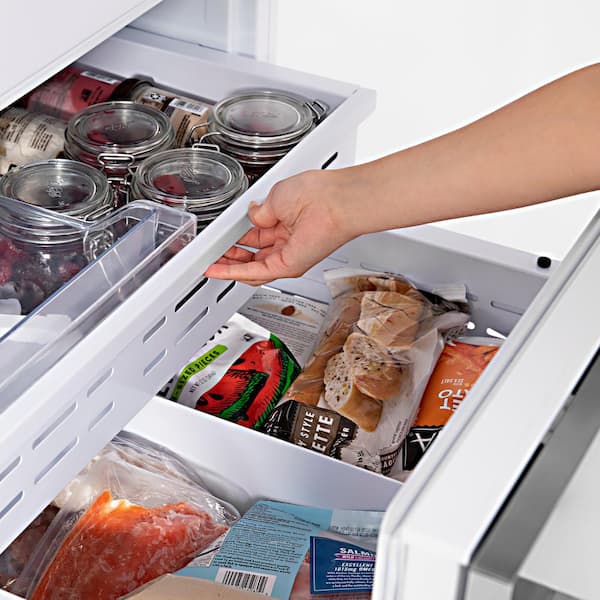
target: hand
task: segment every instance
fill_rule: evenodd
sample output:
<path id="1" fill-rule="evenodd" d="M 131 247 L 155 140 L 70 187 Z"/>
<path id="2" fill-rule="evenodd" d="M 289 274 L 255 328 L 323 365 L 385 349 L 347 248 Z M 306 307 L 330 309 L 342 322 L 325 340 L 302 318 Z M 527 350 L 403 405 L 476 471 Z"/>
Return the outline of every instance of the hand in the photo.
<path id="1" fill-rule="evenodd" d="M 348 220 L 344 218 L 343 203 L 345 177 L 338 172 L 310 171 L 284 180 L 274 185 L 263 204 L 250 204 L 248 215 L 254 226 L 246 235 L 239 240 L 239 244 L 258 249 L 255 253 L 236 246 L 232 247 L 224 256 L 206 271 L 206 277 L 221 279 L 232 279 L 253 285 L 260 285 L 279 278 L 298 277 L 353 237 Z"/>

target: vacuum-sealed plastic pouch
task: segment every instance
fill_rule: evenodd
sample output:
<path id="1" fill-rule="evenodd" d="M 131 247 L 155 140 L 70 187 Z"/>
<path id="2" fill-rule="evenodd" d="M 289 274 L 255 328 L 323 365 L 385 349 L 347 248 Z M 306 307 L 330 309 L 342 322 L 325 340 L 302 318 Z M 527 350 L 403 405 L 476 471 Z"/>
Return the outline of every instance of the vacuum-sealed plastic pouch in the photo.
<path id="1" fill-rule="evenodd" d="M 146 466 L 143 461 L 144 448 L 139 438 L 124 436 L 110 444 L 93 460 L 62 497 L 63 506 L 49 528 L 11 591 L 22 593 L 35 600 L 60 598 L 79 599 L 115 600 L 157 577 L 180 569 L 201 553 L 212 550 L 239 515 L 236 509 L 222 502 L 203 488 L 185 464 L 169 453 L 162 468 L 157 462 L 160 447 L 149 445 L 149 461 Z"/>
<path id="2" fill-rule="evenodd" d="M 208 564 L 201 556 L 175 575 L 211 581 L 237 589 L 283 600 L 312 600 L 320 598 L 351 600 L 365 600 L 371 597 L 375 564 L 377 538 L 383 516 L 383 512 L 324 509 L 269 501 L 259 501 L 233 526 L 219 549 Z"/>
<path id="3" fill-rule="evenodd" d="M 481 337 L 462 337 L 447 342 L 436 364 L 423 394 L 415 421 L 403 443 L 399 461 L 403 472 L 410 472 L 435 440 L 445 425 L 465 398 L 484 370 L 496 354 L 503 342 L 501 338 Z"/>
<path id="4" fill-rule="evenodd" d="M 462 331 L 468 319 L 465 287 L 454 285 L 447 288 L 453 301 L 443 299 L 444 288 L 438 288 L 437 294 L 420 291 L 402 276 L 343 268 L 326 272 L 325 277 L 332 299 L 316 349 L 305 368 L 292 385 L 263 428 L 269 434 L 378 472 L 390 473 L 396 460 L 400 446 L 407 434 L 417 411 L 421 395 L 446 339 Z"/>

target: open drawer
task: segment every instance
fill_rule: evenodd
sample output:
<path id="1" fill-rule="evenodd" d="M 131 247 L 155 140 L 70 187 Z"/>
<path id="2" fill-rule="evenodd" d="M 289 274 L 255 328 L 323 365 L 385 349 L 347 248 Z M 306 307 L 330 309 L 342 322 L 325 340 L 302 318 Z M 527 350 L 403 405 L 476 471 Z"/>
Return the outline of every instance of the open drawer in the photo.
<path id="1" fill-rule="evenodd" d="M 162 399 L 155 399 L 140 410 L 149 398 L 149 385 L 155 390 L 171 375 L 171 366 L 158 376 L 140 376 L 149 367 L 158 356 L 165 355 L 176 361 L 199 346 L 253 291 L 245 286 L 205 280 L 199 273 L 190 282 L 174 281 L 180 286 L 175 305 L 163 304 L 161 318 L 143 319 L 143 312 L 164 301 L 160 291 L 173 264 L 187 270 L 185 259 L 199 261 L 191 249 L 212 230 L 216 245 L 233 240 L 243 218 L 243 210 L 235 206 L 177 255 L 131 297 L 133 314 L 126 314 L 126 303 L 110 315 L 51 371 L 66 376 L 73 371 L 73 359 L 83 366 L 76 373 L 84 388 L 78 387 L 69 398 L 76 398 L 77 409 L 64 415 L 65 391 L 60 392 L 60 381 L 53 379 L 57 393 L 44 403 L 46 423 L 51 418 L 47 408 L 53 407 L 54 427 L 44 443 L 45 465 L 53 454 L 57 457 L 53 466 L 39 483 L 25 488 L 27 481 L 14 470 L 2 484 L 17 479 L 32 498 L 27 508 L 24 501 L 5 511 L 3 545 L 42 507 L 135 412 L 140 412 L 125 428 L 160 443 L 216 474 L 215 481 L 225 478 L 233 485 L 214 488 L 214 492 L 244 509 L 259 497 L 313 505 L 386 510 L 402 485 L 395 481 Z M 298 280 L 281 280 L 274 284 L 281 289 L 326 301 L 329 295 L 322 279 L 322 270 L 342 265 L 400 272 L 420 283 L 465 282 L 469 290 L 475 333 L 484 334 L 488 326 L 507 334 L 516 327 L 522 312 L 532 302 L 546 281 L 547 271 L 536 266 L 536 257 L 430 227 L 365 236 L 348 244 Z M 460 432 L 460 411 L 416 470 L 416 478 L 438 446 L 452 457 L 452 442 Z M 511 350 L 507 343 L 482 380 L 495 378 Z M 474 411 L 485 402 L 479 382 L 464 405 Z M 107 351 L 111 353 L 108 378 L 93 362 L 104 359 Z M 107 405 L 113 406 L 94 427 L 90 427 L 90 418 Z M 411 493 L 412 477 L 397 498 Z M 77 439 L 75 447 L 64 453 L 65 441 Z M 141 327 L 139 336 L 128 335 L 130 326 Z M 93 353 L 101 342 L 104 352 Z M 42 427 L 37 423 L 33 436 Z M 39 381 L 52 381 L 43 375 Z M 124 330 L 115 337 L 121 324 Z M 38 389 L 35 383 L 28 392 Z"/>
<path id="2" fill-rule="evenodd" d="M 137 30 L 126 28 L 80 59 L 83 64 L 122 76 L 147 75 L 170 88 L 217 100 L 243 87 L 275 87 L 323 101 L 331 108 L 327 117 L 251 188 L 218 220 L 201 233 L 183 252 L 182 260 L 171 260 L 115 308 L 107 312 L 102 321 L 45 370 L 32 376 L 21 372 L 1 418 L 4 434 L 0 441 L 2 460 L 0 464 L 0 547 L 5 548 L 43 506 L 151 399 L 182 361 L 252 294 L 251 287 L 204 279 L 203 272 L 249 226 L 245 216 L 248 199 L 264 197 L 275 181 L 306 169 L 353 163 L 357 125 L 373 110 L 375 94 L 369 90 L 276 67 Z"/>

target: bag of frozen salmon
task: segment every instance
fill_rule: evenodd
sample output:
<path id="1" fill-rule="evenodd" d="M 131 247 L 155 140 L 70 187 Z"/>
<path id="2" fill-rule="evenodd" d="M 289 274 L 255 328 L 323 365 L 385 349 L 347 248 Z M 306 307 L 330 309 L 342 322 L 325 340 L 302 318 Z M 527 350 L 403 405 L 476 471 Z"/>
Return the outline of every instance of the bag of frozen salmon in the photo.
<path id="1" fill-rule="evenodd" d="M 234 314 L 229 321 L 218 330 L 212 338 L 187 360 L 185 366 L 175 375 L 160 393 L 166 397 L 179 403 L 250 428 L 260 428 L 299 372 L 300 366 L 284 343 L 276 336 L 260 325 L 239 314 Z"/>
<path id="2" fill-rule="evenodd" d="M 402 443 L 415 417 L 421 395 L 446 339 L 461 334 L 469 318 L 465 286 L 452 284 L 422 291 L 402 276 L 343 268 L 325 272 L 324 276 L 332 298 L 319 340 L 311 358 L 262 428 L 268 434 L 377 472 L 388 474 L 392 471 Z"/>
<path id="3" fill-rule="evenodd" d="M 177 466 L 173 475 L 172 465 L 177 463 L 170 454 L 163 469 L 157 463 L 157 446 L 149 446 L 150 459 L 146 465 L 143 460 L 143 445 L 131 438 L 110 443 L 85 469 L 62 497 L 62 507 L 45 534 L 12 590 L 35 600 L 66 598 L 73 600 L 115 600 L 156 578 L 182 568 L 201 553 L 213 551 L 239 515 L 236 509 L 212 495 L 197 482 L 194 477 Z"/>

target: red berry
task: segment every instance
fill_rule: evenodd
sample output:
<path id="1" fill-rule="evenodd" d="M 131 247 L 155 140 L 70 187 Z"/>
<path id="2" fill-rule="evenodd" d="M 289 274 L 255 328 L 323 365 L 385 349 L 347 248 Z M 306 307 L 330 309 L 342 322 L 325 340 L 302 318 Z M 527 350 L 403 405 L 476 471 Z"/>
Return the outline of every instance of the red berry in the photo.
<path id="1" fill-rule="evenodd" d="M 3 285 L 10 281 L 12 276 L 12 268 L 11 261 L 3 257 L 0 257 L 0 285 Z"/>
<path id="2" fill-rule="evenodd" d="M 65 262 L 59 266 L 59 275 L 64 283 L 69 280 L 74 276 L 81 270 L 80 266 L 72 262 Z"/>
<path id="3" fill-rule="evenodd" d="M 23 251 L 15 246 L 12 241 L 6 238 L 0 238 L 0 258 L 8 260 L 10 264 L 23 257 L 24 253 Z"/>

